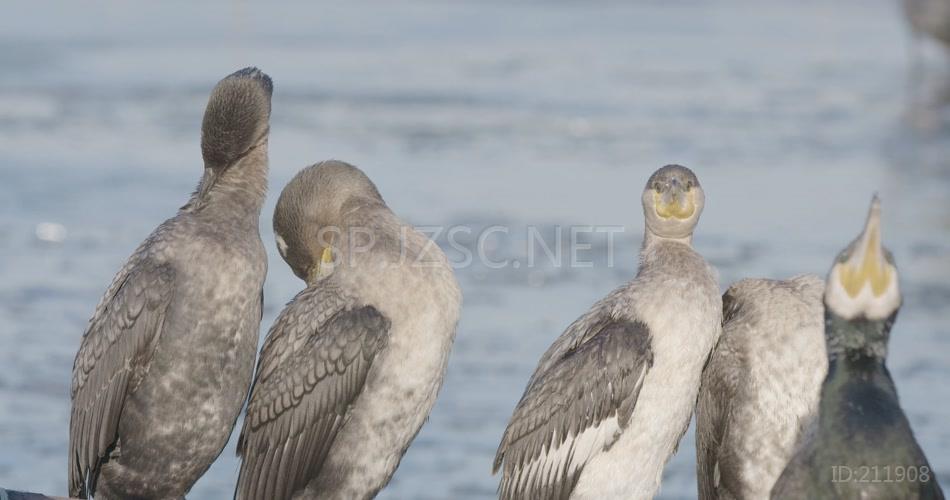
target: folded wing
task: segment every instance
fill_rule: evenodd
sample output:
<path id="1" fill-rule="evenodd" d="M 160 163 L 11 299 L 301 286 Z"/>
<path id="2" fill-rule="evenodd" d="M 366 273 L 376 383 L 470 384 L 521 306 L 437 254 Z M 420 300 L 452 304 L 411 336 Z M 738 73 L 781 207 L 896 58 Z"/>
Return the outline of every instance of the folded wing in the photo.
<path id="1" fill-rule="evenodd" d="M 585 464 L 598 452 L 608 448 L 627 425 L 645 376 L 652 363 L 649 329 L 641 322 L 606 318 L 593 324 L 581 337 L 583 341 L 572 345 L 555 359 L 542 364 L 543 373 L 536 373 L 516 408 L 497 452 L 493 470 L 503 469 L 500 491 L 500 498 L 565 499 L 569 497 Z"/>
<path id="2" fill-rule="evenodd" d="M 280 315 L 271 329 L 263 347 L 238 447 L 238 453 L 243 459 L 235 499 L 285 499 L 304 487 L 319 471 L 351 404 L 362 391 L 371 364 L 388 339 L 390 322 L 375 308 L 357 303 L 328 282 L 318 288 L 309 288 L 297 296 Z"/>
<path id="3" fill-rule="evenodd" d="M 169 265 L 152 263 L 148 258 L 137 259 L 133 257 L 129 264 L 119 273 L 97 309 L 84 335 L 74 362 L 71 393 L 72 405 L 70 425 L 69 464 L 68 476 L 70 496 L 85 497 L 92 492 L 86 490 L 87 482 L 94 483 L 101 462 L 116 442 L 118 426 L 127 391 L 145 371 L 161 332 L 173 292 L 174 271 Z"/>

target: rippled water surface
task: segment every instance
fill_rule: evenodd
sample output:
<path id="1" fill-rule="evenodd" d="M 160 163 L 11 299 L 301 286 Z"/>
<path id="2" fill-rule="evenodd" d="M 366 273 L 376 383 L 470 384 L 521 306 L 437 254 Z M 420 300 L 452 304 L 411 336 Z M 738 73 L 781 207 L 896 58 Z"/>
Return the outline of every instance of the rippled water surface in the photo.
<path id="1" fill-rule="evenodd" d="M 508 417 L 541 353 L 566 325 L 598 298 L 633 275 L 642 229 L 639 193 L 650 172 L 674 161 L 694 168 L 706 189 L 707 203 L 694 246 L 720 269 L 722 288 L 740 277 L 825 273 L 837 251 L 860 229 L 871 192 L 879 190 L 884 202 L 885 237 L 900 265 L 905 304 L 895 329 L 888 361 L 911 424 L 946 486 L 950 481 L 950 308 L 950 135 L 940 111 L 908 111 L 908 42 L 897 6 L 887 1 L 795 2 L 474 2 L 391 2 L 341 6 L 302 2 L 277 9 L 245 2 L 133 4 L 7 4 L 0 22 L 0 368 L 0 486 L 65 494 L 69 373 L 81 333 L 100 295 L 132 248 L 184 202 L 200 176 L 199 125 L 208 92 L 217 79 L 244 65 L 258 65 L 275 79 L 271 148 L 271 194 L 261 224 L 270 259 L 264 327 L 302 285 L 276 254 L 269 221 L 276 193 L 298 169 L 322 159 L 337 158 L 357 164 L 371 175 L 394 211 L 417 225 L 509 226 L 511 233 L 494 235 L 487 246 L 491 258 L 524 261 L 527 228 L 554 236 L 558 224 L 617 226 L 613 267 L 603 258 L 605 235 L 591 234 L 590 267 L 471 265 L 456 271 L 467 298 L 444 389 L 433 412 L 381 499 L 489 498 L 496 489 L 490 462 Z M 695 497 L 692 432 L 665 470 L 662 498 Z M 238 467 L 233 441 L 188 498 L 227 498 Z M 941 62 L 931 51 L 926 78 L 940 78 Z"/>

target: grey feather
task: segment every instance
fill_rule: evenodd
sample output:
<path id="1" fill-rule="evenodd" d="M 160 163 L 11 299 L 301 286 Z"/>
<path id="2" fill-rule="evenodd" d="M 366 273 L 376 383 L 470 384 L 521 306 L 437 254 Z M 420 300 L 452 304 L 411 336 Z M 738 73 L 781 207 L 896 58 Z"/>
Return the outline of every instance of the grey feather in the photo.
<path id="1" fill-rule="evenodd" d="M 156 264 L 144 256 L 132 259 L 116 277 L 105 298 L 98 307 L 85 333 L 74 363 L 71 395 L 73 403 L 71 414 L 69 456 L 69 491 L 71 496 L 84 497 L 90 493 L 86 488 L 87 477 L 94 484 L 101 463 L 115 442 L 123 400 L 131 379 L 140 378 L 156 344 L 173 291 L 174 272 L 169 265 Z"/>
<path id="2" fill-rule="evenodd" d="M 306 320 L 289 328 L 283 340 L 268 341 L 259 369 L 259 381 L 270 378 L 282 394 L 269 405 L 252 401 L 243 443 L 242 481 L 251 482 L 280 468 L 295 478 L 293 485 L 277 487 L 276 495 L 295 490 L 294 498 L 372 498 L 390 481 L 402 457 L 427 418 L 442 383 L 459 316 L 462 295 L 444 253 L 433 242 L 401 220 L 387 207 L 372 181 L 357 167 L 338 161 L 327 161 L 301 170 L 281 192 L 274 214 L 274 230 L 281 256 L 310 289 L 326 288 Z M 294 415 L 292 434 L 301 436 L 293 468 L 252 457 L 268 443 L 254 441 L 250 426 L 257 410 L 276 423 L 264 425 L 278 430 L 284 414 Z M 369 332 L 359 341 L 348 336 L 366 329 L 361 322 L 333 327 L 342 333 L 324 332 L 337 310 L 370 306 L 385 319 L 385 345 L 373 343 Z M 313 335 L 318 342 L 320 361 L 306 372 L 284 353 L 301 351 Z M 260 497 L 250 486 L 239 486 L 236 496 Z M 285 362 L 298 370 L 280 371 Z"/>
<path id="3" fill-rule="evenodd" d="M 494 464 L 494 472 L 504 468 L 500 490 L 501 498 L 563 499 L 568 497 L 584 465 L 575 463 L 572 471 L 573 449 L 567 451 L 569 458 L 558 464 L 546 463 L 547 470 L 526 470 L 530 465 L 572 438 L 612 417 L 616 417 L 621 428 L 625 428 L 634 407 L 644 373 L 652 364 L 649 330 L 643 323 L 614 319 L 604 316 L 594 323 L 578 322 L 561 338 L 576 338 L 565 352 L 557 352 L 556 359 L 544 359 L 515 410 L 497 452 Z"/>
<path id="4" fill-rule="evenodd" d="M 223 79 L 212 92 L 203 119 L 201 144 L 202 154 L 208 168 L 225 168 L 233 164 L 249 150 L 256 146 L 267 133 L 270 114 L 273 83 L 268 76 L 256 68 L 249 67 L 238 71 Z"/>
<path id="5" fill-rule="evenodd" d="M 217 84 L 208 102 L 202 134 L 206 173 L 198 189 L 177 215 L 161 224 L 138 248 L 119 271 L 97 307 L 80 344 L 73 368 L 68 477 L 70 495 L 102 499 L 135 498 L 176 498 L 184 496 L 225 447 L 251 384 L 262 306 L 262 287 L 266 271 L 266 256 L 259 234 L 259 217 L 266 189 L 270 78 L 254 68 L 234 73 Z"/>
<path id="6" fill-rule="evenodd" d="M 247 416 L 238 444 L 238 453 L 243 459 L 235 499 L 288 499 L 304 487 L 320 468 L 352 401 L 360 394 L 373 359 L 386 344 L 390 322 L 371 306 L 363 306 L 326 280 L 318 286 L 305 289 L 283 311 L 269 332 L 260 357 L 258 372 L 248 405 Z"/>
<path id="7" fill-rule="evenodd" d="M 786 280 L 746 279 L 732 285 L 723 297 L 723 335 L 705 367 L 696 409 L 697 475 L 700 499 L 765 498 L 815 417 L 821 381 L 826 370 L 822 305 L 823 281 L 815 276 L 801 276 Z"/>
<path id="8" fill-rule="evenodd" d="M 500 488 L 502 498 L 649 498 L 655 495 L 663 469 L 686 430 L 696 402 L 703 367 L 721 332 L 722 302 L 715 272 L 691 246 L 691 239 L 706 199 L 694 173 L 683 166 L 669 165 L 654 173 L 641 195 L 646 225 L 637 276 L 597 303 L 556 340 L 541 359 L 499 448 L 494 467 L 503 471 Z M 679 207 L 680 215 L 664 215 L 670 206 Z M 638 339 L 629 344 L 613 344 L 620 339 Z M 604 326 L 612 324 L 623 325 L 618 331 Z M 581 400 L 576 407 L 569 404 L 574 398 Z"/>

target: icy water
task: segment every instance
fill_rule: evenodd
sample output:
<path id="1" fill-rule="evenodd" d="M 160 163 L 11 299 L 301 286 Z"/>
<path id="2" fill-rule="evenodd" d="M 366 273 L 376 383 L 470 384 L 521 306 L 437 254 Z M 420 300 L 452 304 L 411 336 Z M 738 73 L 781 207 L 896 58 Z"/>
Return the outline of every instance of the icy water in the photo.
<path id="1" fill-rule="evenodd" d="M 888 1 L 792 2 L 490 2 L 486 1 L 376 3 L 345 7 L 307 3 L 276 9 L 245 3 L 133 5 L 5 4 L 0 26 L 0 486 L 64 494 L 71 363 L 87 319 L 118 267 L 144 237 L 183 203 L 200 176 L 199 125 L 208 91 L 219 78 L 242 66 L 258 65 L 275 79 L 271 148 L 271 195 L 260 226 L 271 257 L 262 333 L 301 285 L 277 255 L 269 223 L 275 196 L 298 168 L 333 157 L 357 164 L 371 175 L 394 211 L 417 225 L 508 226 L 511 233 L 492 235 L 486 246 L 492 261 L 514 259 L 501 269 L 482 263 L 457 269 L 466 302 L 444 388 L 434 410 L 381 499 L 491 498 L 496 487 L 490 465 L 506 421 L 541 353 L 568 323 L 609 290 L 633 276 L 642 229 L 639 193 L 652 170 L 674 161 L 694 168 L 705 187 L 708 202 L 694 244 L 720 270 L 723 289 L 736 279 L 826 272 L 834 255 L 860 230 L 871 193 L 878 190 L 884 202 L 885 238 L 900 266 L 905 303 L 894 332 L 888 362 L 915 432 L 946 487 L 950 482 L 950 307 L 950 134 L 940 114 L 907 114 L 907 39 L 897 5 Z M 551 240 L 556 225 L 616 226 L 613 267 L 607 262 L 605 233 L 587 234 L 592 247 L 578 256 L 591 267 L 524 263 L 529 225 Z M 692 430 L 665 471 L 662 498 L 690 498 L 696 495 Z M 238 471 L 233 440 L 188 498 L 229 498 Z"/>

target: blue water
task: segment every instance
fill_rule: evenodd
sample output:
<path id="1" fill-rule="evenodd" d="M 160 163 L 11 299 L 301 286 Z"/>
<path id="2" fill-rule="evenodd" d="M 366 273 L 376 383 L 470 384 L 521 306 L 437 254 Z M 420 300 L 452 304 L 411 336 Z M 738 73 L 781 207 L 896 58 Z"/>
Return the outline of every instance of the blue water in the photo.
<path id="1" fill-rule="evenodd" d="M 924 46 L 927 70 L 921 85 L 909 84 L 908 40 L 897 5 L 888 1 L 792 2 L 717 1 L 637 2 L 412 2 L 342 5 L 302 2 L 279 8 L 240 2 L 92 3 L 5 3 L 0 20 L 0 404 L 0 486 L 64 495 L 71 363 L 86 322 L 111 277 L 138 242 L 182 204 L 200 177 L 199 126 L 208 91 L 219 78 L 242 66 L 258 65 L 275 79 L 271 145 L 271 194 L 261 226 L 270 257 L 264 328 L 302 285 L 279 259 L 269 224 L 275 195 L 299 168 L 332 157 L 360 165 L 376 182 L 392 209 L 416 225 L 511 226 L 489 245 L 492 256 L 523 259 L 528 225 L 552 235 L 552 225 L 619 225 L 613 268 L 602 259 L 603 241 L 594 238 L 591 267 L 469 266 L 456 270 L 467 299 L 444 389 L 433 412 L 381 499 L 489 498 L 496 489 L 490 463 L 505 424 L 539 356 L 564 327 L 598 298 L 633 275 L 642 226 L 638 194 L 651 171 L 666 163 L 682 163 L 696 170 L 708 196 L 694 246 L 721 270 L 721 287 L 746 276 L 784 277 L 805 272 L 824 274 L 834 256 L 860 229 L 871 193 L 878 190 L 884 202 L 885 239 L 899 261 L 905 304 L 895 328 L 888 362 L 917 437 L 945 484 L 950 477 L 950 327 L 950 132 L 944 112 L 918 104 L 947 70 L 937 50 Z M 665 471 L 662 498 L 694 498 L 696 494 L 691 431 Z M 232 491 L 238 465 L 232 442 L 188 498 L 223 499 Z"/>

